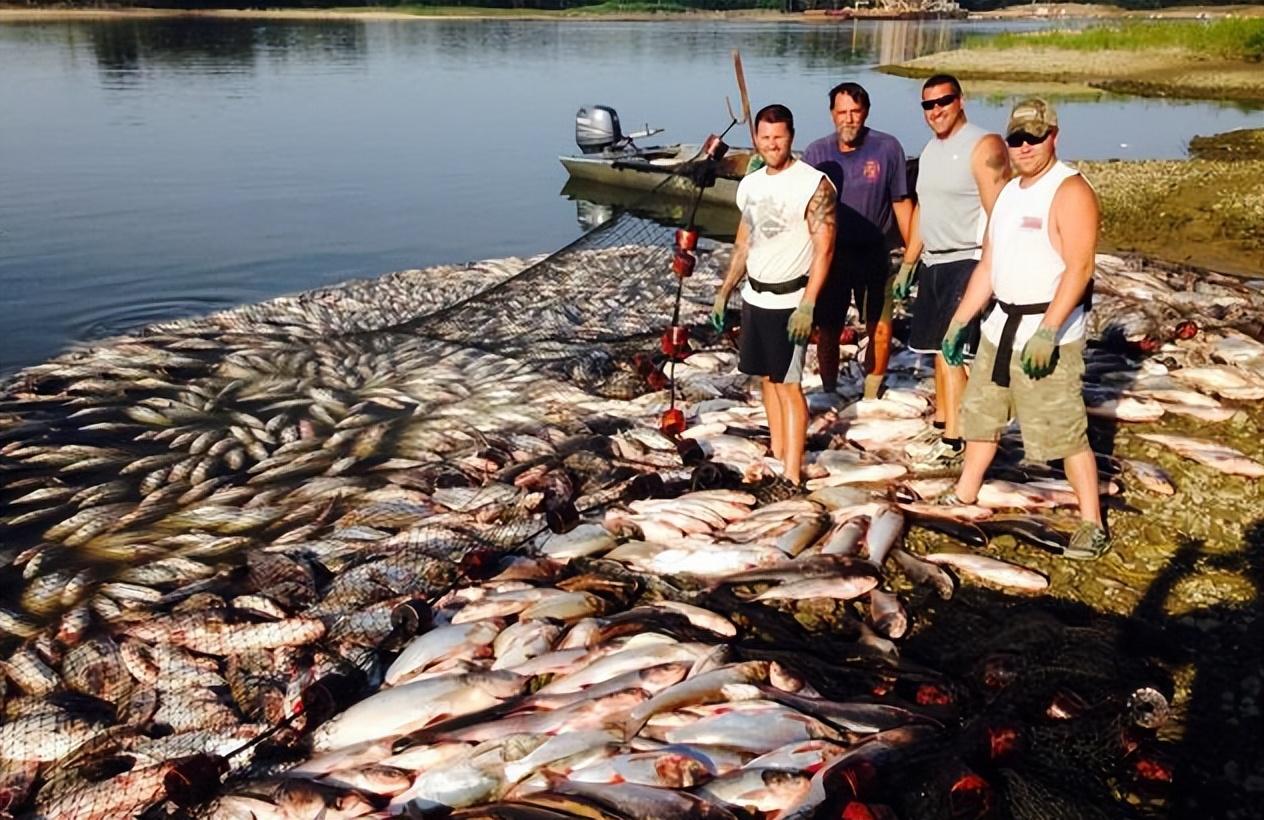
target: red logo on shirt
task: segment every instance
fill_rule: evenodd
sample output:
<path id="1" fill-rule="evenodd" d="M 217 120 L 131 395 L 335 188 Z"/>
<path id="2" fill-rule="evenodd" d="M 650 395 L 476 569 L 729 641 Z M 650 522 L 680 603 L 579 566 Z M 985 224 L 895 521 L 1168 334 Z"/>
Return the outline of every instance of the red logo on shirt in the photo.
<path id="1" fill-rule="evenodd" d="M 1025 229 L 1039 230 L 1043 228 L 1043 221 L 1041 217 L 1035 216 L 1026 216 L 1021 219 L 1020 228 Z"/>
<path id="2" fill-rule="evenodd" d="M 868 160 L 864 163 L 862 172 L 864 177 L 871 182 L 875 181 L 879 178 L 880 170 L 880 164 L 875 160 Z"/>

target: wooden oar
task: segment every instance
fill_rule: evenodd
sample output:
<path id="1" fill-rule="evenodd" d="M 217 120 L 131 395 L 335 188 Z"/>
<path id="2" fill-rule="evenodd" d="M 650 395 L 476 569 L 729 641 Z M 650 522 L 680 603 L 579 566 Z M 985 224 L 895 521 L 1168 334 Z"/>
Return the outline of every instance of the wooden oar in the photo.
<path id="1" fill-rule="evenodd" d="M 750 103 L 745 81 L 741 58 L 739 50 L 734 49 L 732 53 L 735 72 L 741 100 L 742 120 L 748 124 L 750 132 L 752 148 L 755 144 L 756 127 L 752 120 Z"/>

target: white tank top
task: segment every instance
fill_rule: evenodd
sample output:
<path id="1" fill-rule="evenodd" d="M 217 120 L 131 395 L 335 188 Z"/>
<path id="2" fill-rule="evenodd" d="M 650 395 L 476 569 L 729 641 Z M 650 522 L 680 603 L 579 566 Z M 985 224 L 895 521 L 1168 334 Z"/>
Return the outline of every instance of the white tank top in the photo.
<path id="1" fill-rule="evenodd" d="M 1050 212 L 1054 196 L 1063 181 L 1079 173 L 1061 161 L 1057 162 L 1030 187 L 1022 188 L 1020 178 L 1011 179 L 1000 193 L 993 209 L 987 235 L 991 244 L 991 274 L 993 291 L 997 300 L 1016 305 L 1038 304 L 1052 301 L 1065 269 L 1064 259 L 1051 243 L 1049 235 Z M 1084 337 L 1085 310 L 1077 305 L 1055 336 L 1058 344 L 1075 341 Z M 995 305 L 982 325 L 982 333 L 992 344 L 999 344 L 1007 314 Z M 1013 344 L 1013 350 L 1018 353 L 1038 328 L 1042 315 L 1022 316 Z"/>
<path id="2" fill-rule="evenodd" d="M 924 243 L 922 261 L 929 265 L 980 258 L 982 242 L 987 221 L 972 168 L 972 155 L 977 143 L 989 133 L 973 123 L 967 122 L 948 138 L 931 137 L 921 154 L 916 188 L 921 211 L 919 218 L 919 231 Z"/>
<path id="3" fill-rule="evenodd" d="M 771 176 L 764 167 L 742 179 L 738 187 L 736 203 L 751 227 L 747 261 L 747 282 L 741 293 L 743 301 L 754 306 L 770 309 L 796 308 L 803 298 L 803 288 L 784 294 L 757 292 L 750 285 L 751 279 L 770 284 L 790 281 L 809 274 L 813 248 L 805 214 L 807 206 L 825 175 L 803 161 L 796 160 L 787 168 Z"/>

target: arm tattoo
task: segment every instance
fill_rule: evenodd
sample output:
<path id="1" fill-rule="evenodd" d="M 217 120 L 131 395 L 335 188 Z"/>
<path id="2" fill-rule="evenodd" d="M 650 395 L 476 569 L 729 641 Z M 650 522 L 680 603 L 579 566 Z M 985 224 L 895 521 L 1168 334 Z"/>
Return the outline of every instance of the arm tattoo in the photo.
<path id="1" fill-rule="evenodd" d="M 822 179 L 807 207 L 806 216 L 810 233 L 815 234 L 825 228 L 833 229 L 836 219 L 836 199 L 833 188 L 826 179 Z"/>

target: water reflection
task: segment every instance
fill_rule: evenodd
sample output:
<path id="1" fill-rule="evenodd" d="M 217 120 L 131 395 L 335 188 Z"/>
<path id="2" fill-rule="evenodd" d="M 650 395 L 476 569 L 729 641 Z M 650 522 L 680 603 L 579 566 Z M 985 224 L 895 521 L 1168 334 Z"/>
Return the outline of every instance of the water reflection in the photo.
<path id="1" fill-rule="evenodd" d="M 298 56 L 304 60 L 364 61 L 367 49 L 365 24 L 353 22 L 324 22 L 314 25 L 244 25 L 242 21 L 192 18 L 115 20 L 69 24 L 66 29 L 68 46 L 86 39 L 102 75 L 115 79 L 147 70 L 226 74 L 255 72 L 260 60 L 273 58 L 284 60 Z"/>
<path id="2" fill-rule="evenodd" d="M 687 224 L 692 203 L 690 196 L 671 196 L 664 193 L 665 187 L 653 192 L 641 191 L 577 179 L 568 179 L 559 194 L 576 203 L 576 220 L 581 230 L 587 231 L 626 211 L 652 220 L 667 227 L 683 227 Z M 705 237 L 724 241 L 732 241 L 736 234 L 740 214 L 735 207 L 718 205 L 703 201 L 699 203 L 692 223 Z"/>

